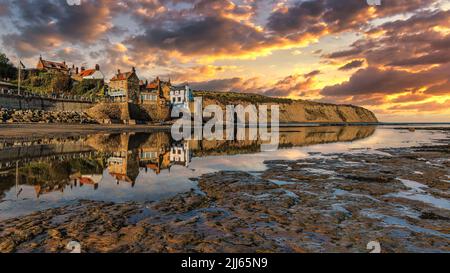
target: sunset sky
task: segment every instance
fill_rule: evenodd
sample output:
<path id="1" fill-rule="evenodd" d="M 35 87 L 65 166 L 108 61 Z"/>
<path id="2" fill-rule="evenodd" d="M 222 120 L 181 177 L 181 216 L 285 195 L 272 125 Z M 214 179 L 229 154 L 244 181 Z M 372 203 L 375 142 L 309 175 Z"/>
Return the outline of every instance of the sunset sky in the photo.
<path id="1" fill-rule="evenodd" d="M 141 79 L 152 79 L 157 76 L 179 83 L 189 82 L 195 89 L 260 93 L 265 95 L 360 105 L 374 111 L 381 121 L 450 122 L 450 0 L 382 0 L 382 6 L 369 6 L 365 0 L 279 0 L 128 0 L 82 0 L 80 5 L 68 5 L 66 0 L 0 0 L 0 49 L 12 60 L 22 59 L 27 67 L 35 67 L 40 54 L 47 59 L 92 67 L 98 62 L 109 80 L 117 69 L 125 71 L 135 66 Z"/>

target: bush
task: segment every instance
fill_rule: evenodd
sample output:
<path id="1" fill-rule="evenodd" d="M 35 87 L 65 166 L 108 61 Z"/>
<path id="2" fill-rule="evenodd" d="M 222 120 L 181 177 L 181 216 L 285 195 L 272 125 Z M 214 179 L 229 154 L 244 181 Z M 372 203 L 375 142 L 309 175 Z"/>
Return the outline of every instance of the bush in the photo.
<path id="1" fill-rule="evenodd" d="M 71 80 L 69 76 L 68 75 L 60 74 L 54 74 L 53 78 L 51 82 L 51 90 L 55 93 L 64 93 L 71 89 Z"/>
<path id="2" fill-rule="evenodd" d="M 72 86 L 72 94 L 82 96 L 103 96 L 104 94 L 104 85 L 103 81 L 99 80 L 84 80 Z"/>

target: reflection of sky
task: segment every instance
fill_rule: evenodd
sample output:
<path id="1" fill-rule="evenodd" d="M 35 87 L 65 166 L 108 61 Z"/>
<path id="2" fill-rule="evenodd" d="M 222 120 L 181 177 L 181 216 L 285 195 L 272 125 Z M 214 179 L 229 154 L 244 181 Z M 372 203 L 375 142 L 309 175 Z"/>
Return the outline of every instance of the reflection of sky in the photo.
<path id="1" fill-rule="evenodd" d="M 142 169 L 133 188 L 130 183 L 124 182 L 119 183 L 105 171 L 98 189 L 94 191 L 92 186 L 88 185 L 81 187 L 67 188 L 63 193 L 55 192 L 44 194 L 38 200 L 33 186 L 21 186 L 23 190 L 17 201 L 15 187 L 6 192 L 6 196 L 0 203 L 0 218 L 7 218 L 30 213 L 34 211 L 69 204 L 81 199 L 118 202 L 135 201 L 153 201 L 169 197 L 181 192 L 185 192 L 196 187 L 196 183 L 189 180 L 189 178 L 197 177 L 203 174 L 224 170 L 241 171 L 261 171 L 265 169 L 264 160 L 293 160 L 307 157 L 309 152 L 332 153 L 349 151 L 369 153 L 378 148 L 414 146 L 432 144 L 434 139 L 441 139 L 447 137 L 443 132 L 420 130 L 413 132 L 405 130 L 394 130 L 387 128 L 379 128 L 373 135 L 367 138 L 351 142 L 346 142 L 323 144 L 301 147 L 297 147 L 270 152 L 266 152 L 228 156 L 209 156 L 193 159 L 188 168 L 176 165 L 169 170 L 164 170 L 158 175 L 149 170 L 146 174 Z M 365 149 L 360 151 L 357 149 Z"/>

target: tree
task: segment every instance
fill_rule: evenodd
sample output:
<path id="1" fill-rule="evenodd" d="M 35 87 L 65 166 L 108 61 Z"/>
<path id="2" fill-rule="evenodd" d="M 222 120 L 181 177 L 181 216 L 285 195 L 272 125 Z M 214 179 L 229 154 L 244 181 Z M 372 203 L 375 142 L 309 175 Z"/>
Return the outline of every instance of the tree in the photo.
<path id="1" fill-rule="evenodd" d="M 0 80 L 8 80 L 15 79 L 17 76 L 17 69 L 10 61 L 5 54 L 1 53 L 0 54 Z"/>

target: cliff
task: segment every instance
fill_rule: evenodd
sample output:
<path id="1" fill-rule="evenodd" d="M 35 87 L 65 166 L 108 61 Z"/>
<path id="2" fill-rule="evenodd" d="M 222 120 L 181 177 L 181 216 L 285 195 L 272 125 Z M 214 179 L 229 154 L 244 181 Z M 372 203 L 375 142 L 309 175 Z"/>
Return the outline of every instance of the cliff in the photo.
<path id="1" fill-rule="evenodd" d="M 277 103 L 280 107 L 280 123 L 304 123 L 308 122 L 315 123 L 354 123 L 367 122 L 374 123 L 378 121 L 374 113 L 364 108 L 351 105 L 339 105 L 300 100 L 283 99 L 279 98 L 273 98 L 255 94 L 211 92 L 200 91 L 202 92 L 195 92 L 195 96 L 202 96 L 204 106 L 216 104 L 221 106 L 243 104 L 241 105 L 256 104 L 256 105 L 263 104 L 272 105 Z"/>
<path id="2" fill-rule="evenodd" d="M 240 104 L 245 106 L 251 104 L 257 105 L 264 104 L 270 106 L 275 104 L 280 106 L 280 122 L 283 123 L 371 123 L 379 122 L 376 117 L 371 111 L 361 107 L 350 105 L 338 105 L 314 102 L 302 100 L 294 100 L 268 97 L 255 94 L 212 92 L 195 92 L 194 96 L 199 96 L 203 97 L 203 107 L 213 104 L 220 105 L 224 110 L 226 105 L 236 105 Z M 170 109 L 147 105 L 138 105 L 126 103 L 101 103 L 86 111 L 91 117 L 97 120 L 123 120 L 156 121 L 167 120 L 170 116 Z"/>

